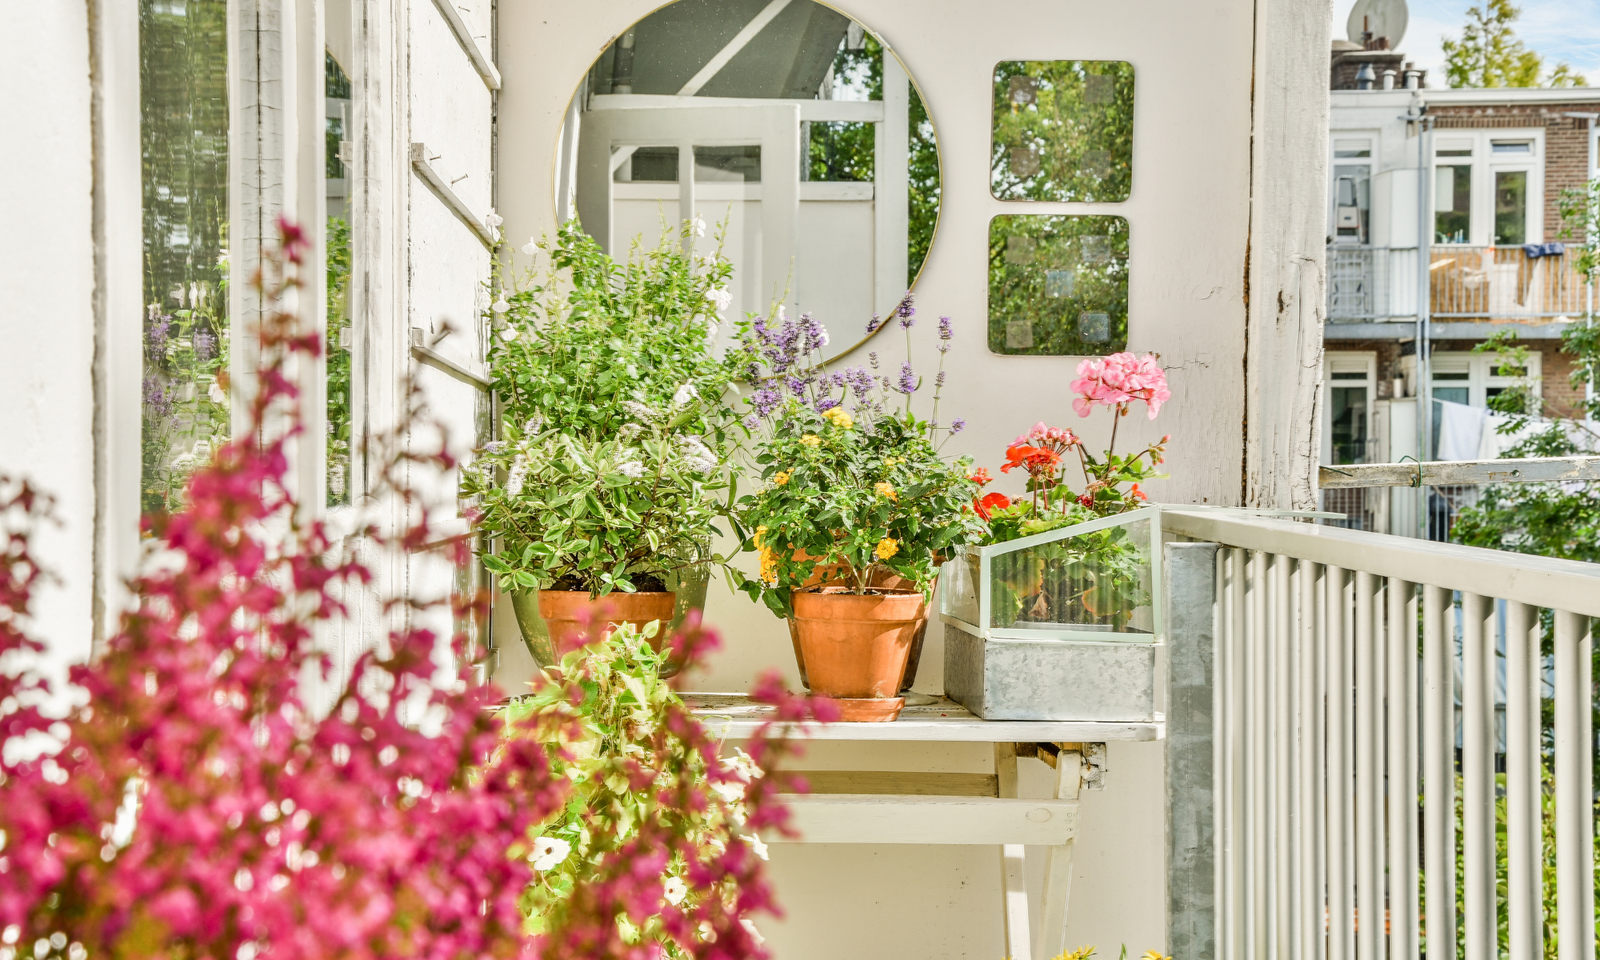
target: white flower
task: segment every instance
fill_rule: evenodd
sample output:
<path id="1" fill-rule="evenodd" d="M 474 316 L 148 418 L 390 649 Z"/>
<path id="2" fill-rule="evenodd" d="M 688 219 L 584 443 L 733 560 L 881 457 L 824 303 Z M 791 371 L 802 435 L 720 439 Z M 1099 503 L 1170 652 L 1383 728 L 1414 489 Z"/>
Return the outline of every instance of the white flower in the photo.
<path id="1" fill-rule="evenodd" d="M 664 897 L 667 902 L 673 905 L 680 904 L 687 894 L 687 886 L 681 878 L 673 876 L 667 879 L 664 885 Z"/>
<path id="2" fill-rule="evenodd" d="M 697 389 L 693 386 L 692 382 L 686 382 L 677 389 L 672 400 L 672 406 L 677 407 L 683 406 L 687 404 L 698 395 Z"/>
<path id="3" fill-rule="evenodd" d="M 749 843 L 753 851 L 760 859 L 764 861 L 768 860 L 768 854 L 767 845 L 760 839 L 758 835 L 752 833 L 748 835 L 741 835 L 741 838 Z"/>
<path id="4" fill-rule="evenodd" d="M 535 842 L 533 851 L 528 855 L 533 867 L 537 871 L 547 871 L 557 866 L 567 858 L 572 850 L 569 842 L 558 838 L 539 837 Z"/>
<path id="5" fill-rule="evenodd" d="M 706 223 L 702 217 L 697 213 L 692 223 L 693 232 L 696 237 L 704 237 L 706 233 Z"/>
<path id="6" fill-rule="evenodd" d="M 519 331 L 513 327 L 507 326 L 500 331 L 500 335 L 503 340 L 508 342 L 516 340 L 519 335 Z"/>
<path id="7" fill-rule="evenodd" d="M 644 465 L 637 461 L 627 461 L 617 465 L 617 472 L 631 479 L 636 479 L 642 476 L 645 471 Z"/>
<path id="8" fill-rule="evenodd" d="M 523 436 L 529 438 L 534 437 L 541 431 L 544 419 L 542 416 L 534 416 L 525 422 L 522 428 Z"/>
<path id="9" fill-rule="evenodd" d="M 754 942 L 758 945 L 764 944 L 764 938 L 755 926 L 750 920 L 741 918 L 740 923 Z"/>
<path id="10" fill-rule="evenodd" d="M 502 298 L 495 300 L 491 307 L 492 311 L 497 314 L 505 314 L 509 309 L 509 303 Z"/>
<path id="11" fill-rule="evenodd" d="M 708 328 L 707 335 L 707 339 L 714 341 L 718 337 L 720 329 L 719 324 L 714 320 L 707 318 L 707 324 Z"/>
<path id="12" fill-rule="evenodd" d="M 213 379 L 210 383 L 208 390 L 208 396 L 211 401 L 216 404 L 223 405 L 227 403 L 228 398 L 226 393 L 217 381 Z"/>
<path id="13" fill-rule="evenodd" d="M 722 759 L 723 767 L 736 773 L 747 782 L 762 776 L 763 772 L 749 755 L 741 749 L 736 748 L 736 757 Z"/>
<path id="14" fill-rule="evenodd" d="M 528 463 L 524 457 L 519 456 L 510 470 L 506 487 L 508 493 L 513 497 L 520 496 L 525 484 Z"/>
<path id="15" fill-rule="evenodd" d="M 637 419 L 647 423 L 656 423 L 660 418 L 659 414 L 648 405 L 632 400 L 622 402 L 622 407 Z"/>
<path id="16" fill-rule="evenodd" d="M 714 303 L 718 312 L 726 311 L 731 303 L 732 296 L 730 291 L 725 287 L 718 287 L 716 288 L 708 289 L 706 293 L 706 299 Z"/>
<path id="17" fill-rule="evenodd" d="M 537 249 L 537 244 L 536 239 L 530 236 L 529 242 L 521 248 L 521 252 L 527 255 L 532 256 L 536 254 Z"/>
<path id="18" fill-rule="evenodd" d="M 723 781 L 711 784 L 711 789 L 716 793 L 726 802 L 731 804 L 741 802 L 744 798 L 744 784 L 737 781 Z"/>

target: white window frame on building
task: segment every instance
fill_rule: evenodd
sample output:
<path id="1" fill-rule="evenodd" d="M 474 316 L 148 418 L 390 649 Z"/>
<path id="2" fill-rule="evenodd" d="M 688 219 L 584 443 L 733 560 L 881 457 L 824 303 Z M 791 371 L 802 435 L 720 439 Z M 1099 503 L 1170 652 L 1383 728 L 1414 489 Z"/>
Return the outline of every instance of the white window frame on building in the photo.
<path id="1" fill-rule="evenodd" d="M 1377 132 L 1346 133 L 1338 130 L 1330 142 L 1329 236 L 1334 243 L 1366 245 L 1371 243 L 1372 187 L 1378 139 Z"/>
<path id="2" fill-rule="evenodd" d="M 1434 141 L 1434 246 L 1508 246 L 1544 242 L 1544 185 L 1543 180 L 1544 130 L 1536 128 L 1494 129 L 1477 130 L 1448 128 L 1437 131 Z M 1496 182 L 1500 175 L 1518 173 L 1525 174 L 1524 198 L 1525 208 L 1524 233 L 1520 241 L 1500 240 L 1495 233 L 1496 209 Z M 1468 193 L 1468 224 L 1464 237 L 1444 236 L 1437 228 L 1439 212 L 1449 212 L 1442 199 L 1455 194 L 1444 170 L 1456 167 L 1468 167 L 1471 186 Z"/>
<path id="3" fill-rule="evenodd" d="M 1455 391 L 1465 389 L 1467 393 L 1466 405 L 1485 408 L 1491 396 L 1527 381 L 1535 396 L 1540 394 L 1542 370 L 1542 355 L 1530 350 L 1526 372 L 1506 372 L 1498 358 L 1491 354 L 1478 354 L 1467 351 L 1436 351 L 1430 356 L 1431 398 L 1463 403 Z M 1403 363 L 1408 382 L 1414 382 L 1414 357 L 1405 357 Z M 1441 391 L 1453 391 L 1448 395 L 1441 395 Z"/>
<path id="4" fill-rule="evenodd" d="M 1322 464 L 1333 464 L 1344 462 L 1378 462 L 1383 459 L 1378 447 L 1374 404 L 1377 398 L 1377 355 L 1371 351 L 1331 351 L 1324 354 L 1323 385 L 1323 408 L 1327 413 L 1321 441 L 1322 447 Z M 1334 390 L 1364 390 L 1364 442 L 1366 449 L 1360 460 L 1354 460 L 1342 457 L 1336 461 L 1333 436 Z"/>

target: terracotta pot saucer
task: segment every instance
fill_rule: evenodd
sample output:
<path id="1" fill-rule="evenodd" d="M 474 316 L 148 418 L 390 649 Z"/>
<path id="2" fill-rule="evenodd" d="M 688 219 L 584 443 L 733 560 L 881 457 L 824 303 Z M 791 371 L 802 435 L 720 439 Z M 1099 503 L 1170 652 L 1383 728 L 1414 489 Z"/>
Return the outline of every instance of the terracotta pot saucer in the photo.
<path id="1" fill-rule="evenodd" d="M 905 696 L 893 698 L 823 698 L 834 704 L 839 709 L 839 720 L 846 722 L 891 722 L 897 719 L 906 702 Z"/>

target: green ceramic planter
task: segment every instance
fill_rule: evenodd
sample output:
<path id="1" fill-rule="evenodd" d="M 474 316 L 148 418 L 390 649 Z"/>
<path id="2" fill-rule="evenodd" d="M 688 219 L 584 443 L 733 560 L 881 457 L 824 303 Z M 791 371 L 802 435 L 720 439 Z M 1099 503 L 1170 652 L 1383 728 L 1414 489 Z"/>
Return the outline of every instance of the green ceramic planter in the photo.
<path id="1" fill-rule="evenodd" d="M 512 593 L 512 605 L 523 641 L 531 656 L 541 669 L 558 662 L 546 623 L 539 613 L 539 591 Z M 710 568 L 708 564 L 698 564 L 682 570 L 665 578 L 666 589 L 676 594 L 676 603 L 673 620 L 668 629 L 668 634 L 681 626 L 690 610 L 703 611 L 709 586 Z M 673 676 L 682 665 L 669 662 L 663 665 L 662 676 Z"/>

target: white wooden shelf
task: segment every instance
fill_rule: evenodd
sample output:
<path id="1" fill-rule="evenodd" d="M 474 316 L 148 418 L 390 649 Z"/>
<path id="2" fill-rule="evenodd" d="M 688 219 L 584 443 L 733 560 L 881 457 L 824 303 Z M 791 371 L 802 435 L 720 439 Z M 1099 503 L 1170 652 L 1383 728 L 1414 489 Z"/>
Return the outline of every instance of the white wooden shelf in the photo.
<path id="1" fill-rule="evenodd" d="M 958 703 L 941 697 L 930 704 L 907 705 L 897 721 L 881 723 L 812 723 L 789 726 L 815 740 L 1016 743 L 1101 743 L 1115 741 L 1147 741 L 1163 739 L 1165 726 L 1160 717 L 1149 723 L 1054 721 L 987 721 L 978 718 Z M 728 739 L 745 739 L 772 717 L 772 709 L 740 694 L 718 693 L 682 693 L 685 702 L 708 729 Z"/>

